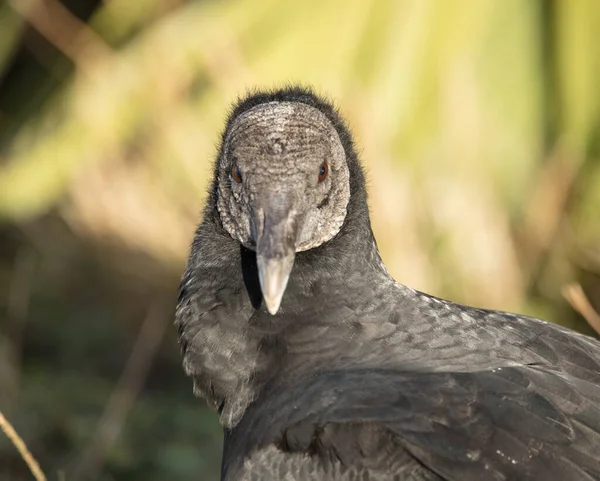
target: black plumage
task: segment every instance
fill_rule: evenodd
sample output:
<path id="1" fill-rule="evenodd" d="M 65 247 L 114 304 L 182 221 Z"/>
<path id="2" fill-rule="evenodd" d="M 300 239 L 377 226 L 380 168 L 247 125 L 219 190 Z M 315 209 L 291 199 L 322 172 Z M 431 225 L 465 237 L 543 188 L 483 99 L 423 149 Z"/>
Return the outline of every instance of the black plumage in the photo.
<path id="1" fill-rule="evenodd" d="M 600 343 L 593 339 L 534 318 L 460 305 L 410 289 L 393 281 L 382 264 L 370 226 L 365 180 L 348 130 L 335 108 L 306 89 L 291 88 L 248 96 L 234 107 L 227 122 L 215 168 L 215 177 L 181 285 L 176 317 L 186 372 L 193 377 L 195 391 L 219 412 L 225 431 L 222 479 L 291 480 L 536 480 L 559 481 L 600 480 Z M 300 195 L 285 183 L 290 167 L 277 170 L 277 166 L 306 162 L 304 173 L 317 169 L 321 153 L 313 145 L 320 132 L 325 143 L 332 139 L 322 122 L 310 131 L 313 114 L 331 124 L 341 143 L 347 172 L 332 161 L 331 183 L 322 187 L 315 177 L 314 192 Z M 275 283 L 285 291 L 280 307 L 277 299 L 265 308 L 265 262 L 287 256 L 294 262 L 288 280 Z M 309 215 L 336 203 L 345 206 L 343 222 L 328 239 L 328 224 L 301 230 Z M 296 253 L 281 254 L 272 243 L 289 235 L 260 239 L 284 225 L 297 230 Z M 231 185 L 223 171 L 239 164 L 244 184 Z M 307 244 L 316 237 L 328 240 L 305 250 L 298 248 L 302 237 Z M 231 209 L 250 220 L 225 223 Z M 345 178 L 350 189 L 347 205 L 342 201 Z M 263 199 L 258 184 L 275 191 Z M 287 212 L 299 219 L 285 225 Z M 264 171 L 269 182 L 257 183 Z M 264 105 L 266 114 L 253 118 Z M 297 192 L 314 189 L 310 183 Z M 304 156 L 303 143 L 311 147 Z"/>

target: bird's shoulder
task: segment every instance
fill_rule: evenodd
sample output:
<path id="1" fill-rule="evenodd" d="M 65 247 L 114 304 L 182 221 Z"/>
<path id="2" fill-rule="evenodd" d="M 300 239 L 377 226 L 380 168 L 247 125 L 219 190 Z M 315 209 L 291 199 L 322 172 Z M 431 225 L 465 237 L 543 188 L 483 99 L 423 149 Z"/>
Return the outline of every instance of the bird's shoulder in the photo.
<path id="1" fill-rule="evenodd" d="M 381 342 L 373 348 L 381 355 L 388 356 L 388 351 L 393 351 L 397 354 L 394 362 L 413 369 L 428 368 L 432 370 L 453 371 L 490 370 L 496 367 L 530 365 L 539 365 L 596 383 L 600 383 L 600 341 L 555 324 L 532 317 L 503 311 L 478 308 L 460 304 L 436 297 L 396 284 L 384 304 L 385 310 L 377 313 L 366 325 L 372 325 L 381 330 L 387 330 L 385 342 Z"/>

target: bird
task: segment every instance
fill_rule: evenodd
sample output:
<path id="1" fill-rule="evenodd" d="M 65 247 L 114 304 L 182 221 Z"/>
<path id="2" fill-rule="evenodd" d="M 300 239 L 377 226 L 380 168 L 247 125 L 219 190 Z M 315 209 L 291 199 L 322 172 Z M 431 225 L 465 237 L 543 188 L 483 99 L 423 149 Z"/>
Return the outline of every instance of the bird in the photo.
<path id="1" fill-rule="evenodd" d="M 175 318 L 184 371 L 193 380 L 193 391 L 217 412 L 224 431 L 221 480 L 345 480 L 448 481 L 496 480 L 600 481 L 600 342 L 592 337 L 528 316 L 467 306 L 417 291 L 394 280 L 383 263 L 371 228 L 365 174 L 350 131 L 335 104 L 307 87 L 292 85 L 271 90 L 253 91 L 235 102 L 225 123 L 202 216 L 191 243 L 187 264 L 181 280 Z"/>

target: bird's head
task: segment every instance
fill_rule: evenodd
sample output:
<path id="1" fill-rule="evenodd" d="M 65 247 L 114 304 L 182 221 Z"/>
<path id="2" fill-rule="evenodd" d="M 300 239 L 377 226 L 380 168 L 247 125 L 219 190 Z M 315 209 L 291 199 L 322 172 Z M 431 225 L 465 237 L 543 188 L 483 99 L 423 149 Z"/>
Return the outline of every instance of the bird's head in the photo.
<path id="1" fill-rule="evenodd" d="M 265 304 L 272 315 L 278 311 L 293 266 L 296 253 L 317 247 L 337 236 L 344 222 L 350 198 L 350 174 L 344 147 L 337 130 L 329 118 L 318 109 L 306 103 L 285 100 L 259 103 L 231 118 L 225 131 L 218 161 L 216 181 L 217 209 L 223 226 L 230 236 L 248 248 L 255 250 L 260 283 Z"/>

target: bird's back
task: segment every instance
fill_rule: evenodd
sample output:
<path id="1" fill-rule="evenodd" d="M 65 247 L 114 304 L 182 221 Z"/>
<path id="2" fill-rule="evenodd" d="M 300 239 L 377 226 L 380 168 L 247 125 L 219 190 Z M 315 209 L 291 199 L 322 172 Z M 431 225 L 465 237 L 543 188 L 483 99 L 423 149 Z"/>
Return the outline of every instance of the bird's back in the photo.
<path id="1" fill-rule="evenodd" d="M 304 370 L 299 376 L 283 375 L 250 406 L 239 425 L 229 433 L 224 456 L 224 479 L 327 479 L 453 480 L 510 479 L 519 480 L 600 480 L 600 346 L 595 340 L 533 318 L 464 307 L 415 292 L 412 308 L 406 298 L 401 298 L 404 320 L 397 332 L 387 330 L 388 337 L 353 359 L 331 360 L 332 369 Z M 406 325 L 406 317 L 414 316 L 413 326 Z M 399 317 L 390 314 L 381 325 Z M 457 318 L 455 327 L 448 319 Z M 396 335 L 403 339 L 395 344 Z"/>

